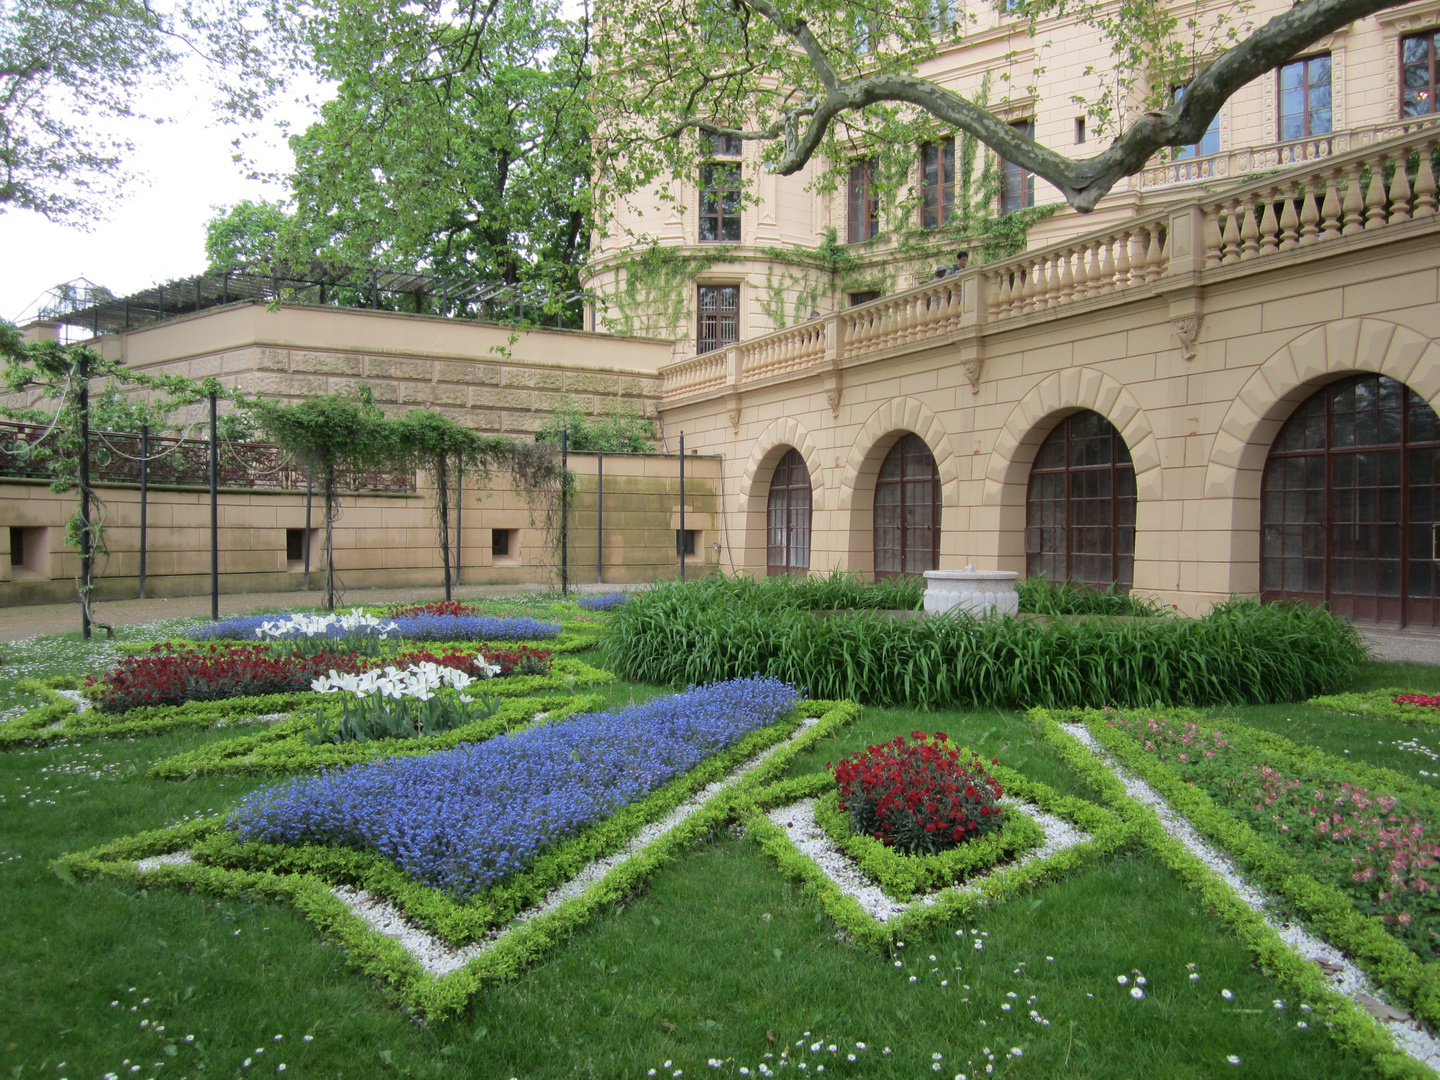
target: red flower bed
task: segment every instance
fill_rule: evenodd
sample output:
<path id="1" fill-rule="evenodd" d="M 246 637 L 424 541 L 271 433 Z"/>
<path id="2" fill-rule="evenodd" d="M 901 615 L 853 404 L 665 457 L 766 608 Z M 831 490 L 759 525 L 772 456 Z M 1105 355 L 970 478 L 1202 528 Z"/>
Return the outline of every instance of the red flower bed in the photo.
<path id="1" fill-rule="evenodd" d="M 474 651 L 413 651 L 390 657 L 364 657 L 352 650 L 308 656 L 275 653 L 266 645 L 244 645 L 236 647 L 180 648 L 156 644 L 149 654 L 124 658 L 116 669 L 101 678 L 87 676 L 86 687 L 97 708 L 104 712 L 122 712 L 142 706 L 167 705 L 309 690 L 313 680 L 330 672 L 352 674 L 391 665 L 401 668 L 426 661 L 466 671 L 477 657 Z M 509 673 L 502 662 L 487 657 L 488 662 L 500 664 L 503 675 Z"/>
<path id="2" fill-rule="evenodd" d="M 415 605 L 392 604 L 385 612 L 386 617 L 391 618 L 432 615 L 451 616 L 471 616 L 480 614 L 479 608 L 456 601 L 438 601 Z"/>
<path id="3" fill-rule="evenodd" d="M 839 788 L 839 807 L 848 813 L 853 830 L 873 837 L 905 854 L 932 854 L 995 830 L 1001 823 L 1001 812 L 996 803 L 1003 795 L 1002 785 L 989 774 L 987 764 L 975 753 L 962 762 L 960 751 L 950 746 L 945 732 L 936 732 L 932 738 L 917 730 L 909 743 L 901 736 L 840 761 L 833 769 Z"/>
<path id="4" fill-rule="evenodd" d="M 1392 699 L 1393 703 L 1417 706 L 1440 710 L 1440 695 L 1414 694 L 1404 694 Z"/>
<path id="5" fill-rule="evenodd" d="M 500 677 L 516 674 L 522 675 L 543 674 L 549 671 L 551 654 L 547 651 L 531 649 L 528 645 L 515 649 L 500 649 L 487 645 L 482 645 L 480 653 L 489 664 L 501 667 Z"/>

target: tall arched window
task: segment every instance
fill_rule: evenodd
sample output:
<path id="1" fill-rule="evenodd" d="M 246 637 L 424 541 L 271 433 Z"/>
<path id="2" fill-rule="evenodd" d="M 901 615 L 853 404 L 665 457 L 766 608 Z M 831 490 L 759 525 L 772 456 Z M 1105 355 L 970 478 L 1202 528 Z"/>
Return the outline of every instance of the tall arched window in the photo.
<path id="1" fill-rule="evenodd" d="M 1052 581 L 1079 580 L 1102 588 L 1114 584 L 1127 590 L 1133 583 L 1133 565 L 1136 494 L 1133 463 L 1127 447 L 1115 427 L 1097 413 L 1088 411 L 1074 414 L 1059 424 L 1043 442 L 1031 471 L 1028 489 L 1025 543 L 1027 576 L 1043 576 Z"/>
<path id="2" fill-rule="evenodd" d="M 1335 612 L 1366 621 L 1431 626 L 1440 622 L 1440 452 L 1440 420 L 1422 397 L 1394 379 L 1372 374 L 1348 378 L 1317 391 L 1300 406 L 1282 428 L 1266 461 L 1262 501 L 1261 587 L 1263 599 L 1302 599 L 1313 603 L 1328 602 Z"/>
<path id="3" fill-rule="evenodd" d="M 876 578 L 918 574 L 938 568 L 941 512 L 940 480 L 934 458 L 922 438 L 912 433 L 902 437 L 886 456 L 877 478 L 874 507 L 874 565 Z"/>
<path id="4" fill-rule="evenodd" d="M 810 477 L 804 461 L 798 450 L 791 448 L 777 465 L 770 485 L 767 508 L 768 547 L 767 556 L 767 574 L 772 575 L 806 572 L 810 564 L 810 548 L 812 493 Z"/>

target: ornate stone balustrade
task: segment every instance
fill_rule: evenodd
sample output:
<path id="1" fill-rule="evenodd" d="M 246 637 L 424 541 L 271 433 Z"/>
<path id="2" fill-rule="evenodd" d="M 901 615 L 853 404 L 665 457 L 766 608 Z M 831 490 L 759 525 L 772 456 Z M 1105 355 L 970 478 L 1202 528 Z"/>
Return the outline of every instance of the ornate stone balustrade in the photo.
<path id="1" fill-rule="evenodd" d="M 1176 304 L 1174 296 L 1201 289 L 1208 281 L 1331 254 L 1334 241 L 1362 235 L 1382 239 L 1407 237 L 1437 219 L 1436 157 L 1440 142 L 1440 123 L 1411 123 L 1399 136 L 1342 153 L 1329 153 L 1218 193 L 1198 193 L 1167 208 L 1058 244 L 942 278 L 873 302 L 661 368 L 664 402 L 731 393 L 732 416 L 738 416 L 738 393 L 762 381 L 826 372 L 833 407 L 838 399 L 841 369 L 935 344 L 952 345 L 971 384 L 978 389 L 984 336 L 1041 319 L 1168 294 L 1182 354 L 1193 357 L 1199 310 L 1194 299 Z M 1284 254 L 1284 259 L 1268 264 L 1265 257 Z"/>

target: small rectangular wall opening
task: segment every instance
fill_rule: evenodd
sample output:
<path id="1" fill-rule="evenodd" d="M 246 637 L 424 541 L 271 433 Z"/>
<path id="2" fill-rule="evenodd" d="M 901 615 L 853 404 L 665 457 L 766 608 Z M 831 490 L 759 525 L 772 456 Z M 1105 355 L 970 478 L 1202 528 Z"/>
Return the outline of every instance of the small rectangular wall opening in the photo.
<path id="1" fill-rule="evenodd" d="M 286 536 L 286 555 L 287 571 L 303 571 L 305 564 L 305 545 L 308 532 L 310 544 L 310 566 L 312 570 L 318 568 L 321 561 L 321 529 L 287 528 L 285 532 Z"/>
<path id="2" fill-rule="evenodd" d="M 491 553 L 493 565 L 514 565 L 518 564 L 519 546 L 519 529 L 491 529 Z"/>
<path id="3" fill-rule="evenodd" d="M 44 527 L 12 527 L 9 530 L 11 580 L 30 578 L 49 578 L 49 569 L 48 529 Z"/>
<path id="4" fill-rule="evenodd" d="M 676 530 L 676 547 L 677 555 L 682 555 L 688 562 L 697 560 L 697 554 L 702 548 L 702 530 L 684 529 L 686 530 Z"/>

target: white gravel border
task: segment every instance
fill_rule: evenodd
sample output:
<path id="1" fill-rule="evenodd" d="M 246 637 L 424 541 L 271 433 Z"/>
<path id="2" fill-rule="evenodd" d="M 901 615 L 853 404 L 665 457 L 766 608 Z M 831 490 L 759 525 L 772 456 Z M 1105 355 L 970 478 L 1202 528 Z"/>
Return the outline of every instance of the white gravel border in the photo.
<path id="1" fill-rule="evenodd" d="M 1041 810 L 1032 804 L 1002 799 L 1002 805 L 1031 816 L 1044 831 L 1043 843 L 1014 859 L 945 889 L 923 894 L 908 902 L 894 900 L 865 875 L 848 855 L 833 843 L 815 819 L 816 799 L 810 798 L 768 811 L 766 817 L 782 830 L 797 850 L 808 858 L 843 892 L 854 899 L 867 914 L 885 924 L 917 906 L 932 907 L 946 894 L 978 893 L 982 881 L 1054 855 L 1089 840 L 1091 836 L 1065 820 Z"/>
<path id="2" fill-rule="evenodd" d="M 400 908 L 364 890 L 345 886 L 333 886 L 330 891 L 373 930 L 400 943 L 430 976 L 439 977 L 458 971 L 524 925 L 579 896 L 619 866 L 687 820 L 715 796 L 728 789 L 776 753 L 794 742 L 819 723 L 819 717 L 805 717 L 791 735 L 736 767 L 722 779 L 708 784 L 659 820 L 642 827 L 619 851 L 585 865 L 576 875 L 550 892 L 540 903 L 516 915 L 506 926 L 486 935 L 485 939 L 457 949 L 422 927 L 412 924 Z M 137 860 L 137 868 L 144 872 L 165 865 L 182 865 L 192 861 L 188 850 Z"/>
<path id="3" fill-rule="evenodd" d="M 1302 927 L 1277 916 L 1280 906 L 1267 894 L 1243 878 L 1231 857 L 1211 846 L 1188 821 L 1144 781 L 1116 762 L 1083 724 L 1063 724 L 1057 725 L 1097 757 L 1121 782 L 1129 796 L 1155 812 L 1165 830 L 1218 875 L 1246 905 L 1261 914 L 1268 926 L 1277 932 L 1283 942 L 1301 957 L 1325 964 L 1322 970 L 1332 988 L 1364 1006 L 1374 1003 L 1362 1000 L 1365 996 L 1383 1004 L 1387 1000 L 1364 971 L 1345 956 L 1339 949 Z M 1416 1019 L 1386 1020 L 1376 1018 L 1392 1036 L 1400 1050 L 1436 1072 L 1440 1072 L 1440 1038 Z"/>

